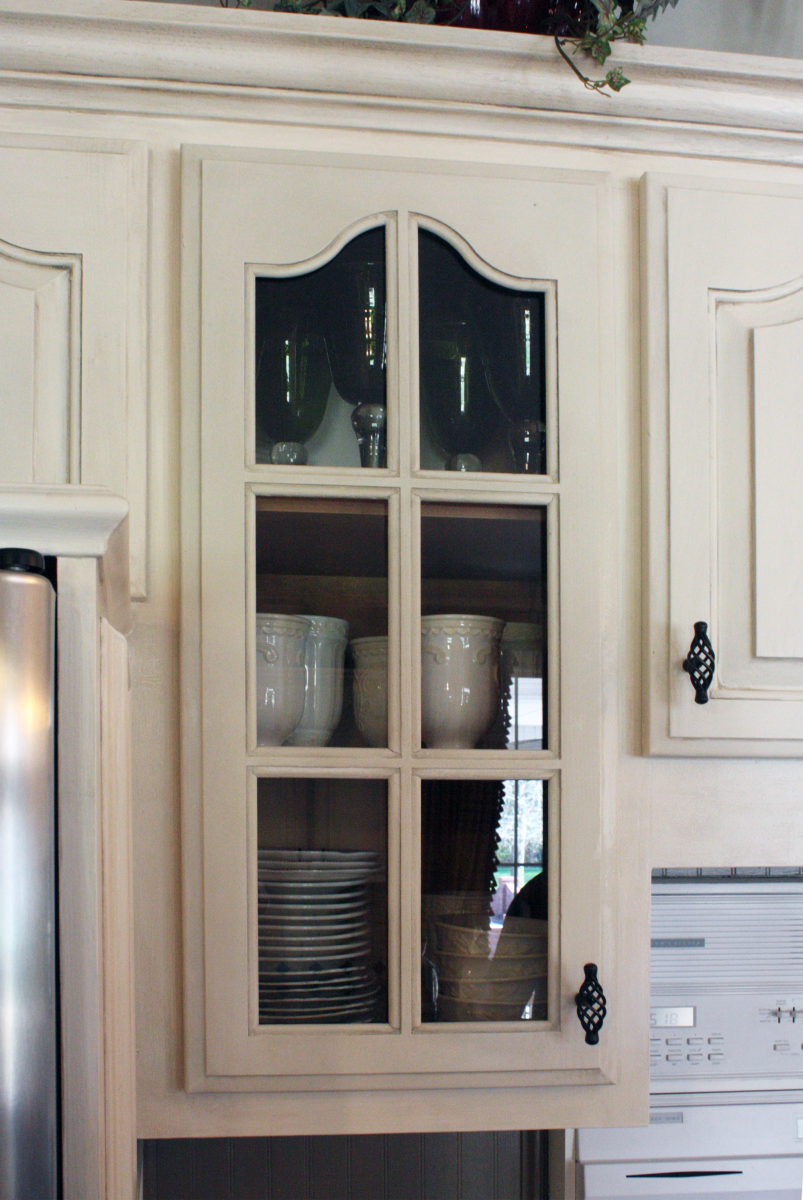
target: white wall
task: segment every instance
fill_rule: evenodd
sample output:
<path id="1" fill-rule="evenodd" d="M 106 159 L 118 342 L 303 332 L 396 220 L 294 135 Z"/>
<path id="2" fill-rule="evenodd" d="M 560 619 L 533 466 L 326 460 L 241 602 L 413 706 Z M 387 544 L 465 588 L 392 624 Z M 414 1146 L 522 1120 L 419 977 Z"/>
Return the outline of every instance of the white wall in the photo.
<path id="1" fill-rule="evenodd" d="M 669 8 L 654 22 L 648 23 L 647 38 L 651 44 L 803 58 L 803 3 L 799 0 L 679 0 L 676 8 Z"/>

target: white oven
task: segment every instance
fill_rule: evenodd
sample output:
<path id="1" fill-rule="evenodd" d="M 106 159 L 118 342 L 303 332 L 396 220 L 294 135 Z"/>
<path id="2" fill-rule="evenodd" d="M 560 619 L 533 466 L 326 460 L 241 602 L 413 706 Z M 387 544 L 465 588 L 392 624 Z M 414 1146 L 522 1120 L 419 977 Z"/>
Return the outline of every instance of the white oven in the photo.
<path id="1" fill-rule="evenodd" d="M 651 1109 L 649 1128 L 580 1130 L 575 1137 L 577 1199 L 731 1197 L 741 1200 L 800 1200 L 803 1195 L 803 880 L 802 876 L 748 878 L 713 874 L 705 879 L 669 878 L 654 880 L 652 892 L 651 1019 L 650 1053 Z"/>

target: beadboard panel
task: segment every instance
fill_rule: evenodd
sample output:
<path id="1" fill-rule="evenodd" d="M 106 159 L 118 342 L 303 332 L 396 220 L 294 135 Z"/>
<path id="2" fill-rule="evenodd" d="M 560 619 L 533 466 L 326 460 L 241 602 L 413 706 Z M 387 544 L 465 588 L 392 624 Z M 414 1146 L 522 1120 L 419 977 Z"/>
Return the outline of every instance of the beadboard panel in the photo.
<path id="1" fill-rule="evenodd" d="M 360 1136 L 153 1140 L 143 1143 L 143 1200 L 412 1200 L 533 1200 L 547 1195 L 542 1133 L 499 1132 Z M 530 1167 L 524 1179 L 521 1166 L 523 1151 Z"/>

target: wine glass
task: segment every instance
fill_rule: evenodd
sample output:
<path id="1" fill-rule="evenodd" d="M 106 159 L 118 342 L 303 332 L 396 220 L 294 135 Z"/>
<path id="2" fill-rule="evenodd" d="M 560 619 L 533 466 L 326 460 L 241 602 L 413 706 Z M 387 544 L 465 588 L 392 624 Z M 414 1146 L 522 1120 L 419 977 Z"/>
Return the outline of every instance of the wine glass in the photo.
<path id="1" fill-rule="evenodd" d="M 384 227 L 379 227 L 353 239 L 321 273 L 327 277 L 320 296 L 325 326 L 325 337 L 332 377 L 339 395 L 355 407 L 352 420 L 359 447 L 362 467 L 385 467 L 386 441 L 386 366 L 387 344 L 386 283 L 384 240 Z"/>
<path id="2" fill-rule="evenodd" d="M 307 451 L 305 445 L 322 423 L 332 382 L 322 329 L 316 311 L 309 303 L 304 286 L 299 280 L 259 278 L 256 283 L 255 330 L 255 408 L 257 461 L 301 465 L 307 463 Z"/>
<path id="3" fill-rule="evenodd" d="M 516 470 L 521 473 L 546 473 L 545 299 L 543 293 L 520 292 L 489 285 L 483 303 L 483 321 L 478 323 L 488 383 L 495 402 L 509 424 L 508 439 Z"/>
<path id="4" fill-rule="evenodd" d="M 420 387 L 422 408 L 431 438 L 446 459 L 446 468 L 450 470 L 482 471 L 481 457 L 492 438 L 498 418 L 488 385 L 479 342 L 471 322 L 467 320 L 431 317 L 427 326 L 420 329 Z"/>

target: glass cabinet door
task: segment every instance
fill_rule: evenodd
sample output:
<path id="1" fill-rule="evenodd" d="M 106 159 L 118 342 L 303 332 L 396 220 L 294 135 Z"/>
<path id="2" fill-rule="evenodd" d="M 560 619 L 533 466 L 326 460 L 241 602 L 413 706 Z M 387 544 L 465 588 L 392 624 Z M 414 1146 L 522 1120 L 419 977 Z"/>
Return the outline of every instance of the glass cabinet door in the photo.
<path id="1" fill-rule="evenodd" d="M 386 408 L 387 324 L 385 228 L 382 224 L 352 238 L 324 266 L 299 274 L 274 276 L 253 272 L 253 304 L 254 460 L 256 464 L 386 467 Z"/>
<path id="2" fill-rule="evenodd" d="M 259 495 L 255 496 L 254 568 L 255 572 L 255 720 L 257 746 L 355 747 L 388 745 L 388 503 L 380 500 Z"/>
<path id="3" fill-rule="evenodd" d="M 422 968 L 421 1021 L 445 1022 L 548 1020 L 549 928 L 546 780 L 514 780 L 426 779 L 421 786 L 421 926 Z"/>
<path id="4" fill-rule="evenodd" d="M 547 749 L 550 745 L 547 708 L 548 528 L 552 519 L 550 505 L 491 505 L 421 501 L 421 742 L 427 749 Z"/>
<path id="5" fill-rule="evenodd" d="M 547 356 L 550 340 L 547 335 L 547 303 L 552 317 L 551 290 L 547 287 L 505 287 L 474 270 L 452 244 L 427 229 L 418 230 L 420 438 L 422 467 L 472 472 L 547 473 Z"/>
<path id="6" fill-rule="evenodd" d="M 245 1079 L 248 1089 L 330 1091 L 412 1088 L 423 1106 L 451 1087 L 497 1089 L 506 1124 L 516 1121 L 513 1090 L 542 1113 L 539 1088 L 571 1082 L 549 1120 L 582 1118 L 584 1089 L 611 1083 L 618 1066 L 617 1028 L 587 1045 L 574 1005 L 586 962 L 599 964 L 603 987 L 621 988 L 616 943 L 616 880 L 635 843 L 611 836 L 615 771 L 605 773 L 603 627 L 614 607 L 603 604 L 603 486 L 611 437 L 601 418 L 605 320 L 600 309 L 605 188 L 598 178 L 542 173 L 399 171 L 374 163 L 283 161 L 200 149 L 187 159 L 205 168 L 195 178 L 200 259 L 188 269 L 186 296 L 200 295 L 196 332 L 203 346 L 196 377 L 202 464 L 187 511 L 197 502 L 198 527 L 187 534 L 188 564 L 196 550 L 199 646 L 196 674 L 185 671 L 185 703 L 197 703 L 197 799 L 187 801 L 190 875 L 202 881 L 203 907 L 187 885 L 188 1052 L 192 1087 L 223 1091 Z M 215 222 L 244 196 L 249 217 L 221 240 Z M 584 220 L 590 231 L 581 256 L 573 241 Z"/>

